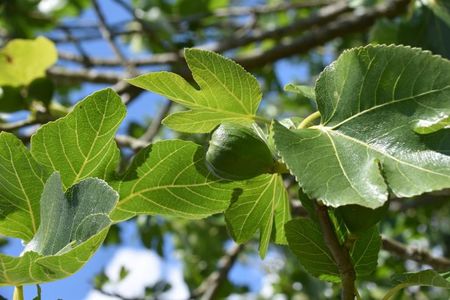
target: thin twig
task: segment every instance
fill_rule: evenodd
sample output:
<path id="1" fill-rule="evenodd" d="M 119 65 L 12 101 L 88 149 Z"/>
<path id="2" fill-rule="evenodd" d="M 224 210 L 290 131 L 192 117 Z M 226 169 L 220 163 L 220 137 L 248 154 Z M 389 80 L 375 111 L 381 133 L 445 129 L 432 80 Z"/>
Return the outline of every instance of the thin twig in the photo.
<path id="1" fill-rule="evenodd" d="M 350 33 L 359 32 L 364 31 L 375 23 L 379 19 L 385 17 L 391 18 L 399 15 L 405 11 L 411 0 L 393 0 L 380 4 L 372 8 L 358 9 L 358 13 L 348 14 L 334 21 L 310 30 L 302 36 L 289 42 L 284 43 L 280 43 L 276 46 L 268 50 L 262 52 L 256 51 L 247 55 L 234 58 L 234 60 L 243 66 L 248 69 L 256 68 L 260 68 L 265 65 L 283 58 L 306 53 L 315 47 L 323 45 L 327 42 Z"/>
<path id="2" fill-rule="evenodd" d="M 393 253 L 402 258 L 412 260 L 417 262 L 421 264 L 425 264 L 429 265 L 435 269 L 439 271 L 446 271 L 450 270 L 450 259 L 444 257 L 440 257 L 434 256 L 427 250 L 410 247 L 406 246 L 399 242 L 395 240 L 382 236 L 382 246 L 383 250 Z"/>
<path id="3" fill-rule="evenodd" d="M 173 102 L 169 100 L 166 100 L 166 101 L 162 108 L 161 109 L 152 121 L 150 126 L 148 127 L 146 131 L 139 139 L 143 141 L 149 143 L 153 140 L 158 133 L 162 125 L 162 121 L 168 114 L 173 104 Z"/>
<path id="4" fill-rule="evenodd" d="M 133 64 L 129 62 L 126 56 L 122 52 L 116 43 L 115 44 L 114 38 L 111 33 L 111 29 L 107 25 L 105 17 L 102 12 L 99 5 L 97 0 L 92 0 L 93 7 L 99 21 L 99 28 L 101 33 L 103 37 L 108 43 L 118 59 L 119 59 L 121 64 L 123 65 L 130 75 L 135 76 L 139 74 L 139 73 L 135 68 Z"/>
<path id="5" fill-rule="evenodd" d="M 153 30 L 146 21 L 139 16 L 136 9 L 135 9 L 125 1 L 121 0 L 112 0 L 130 13 L 133 16 L 134 20 L 140 24 L 143 32 L 144 32 L 146 37 L 150 39 L 154 44 L 159 45 L 165 49 L 167 51 L 173 50 L 173 47 L 171 45 L 167 44 L 167 41 L 164 41 L 160 39 L 159 38 L 156 31 Z"/>
<path id="6" fill-rule="evenodd" d="M 200 45 L 196 47 L 217 52 L 222 52 L 263 40 L 270 39 L 280 39 L 284 37 L 303 32 L 315 26 L 320 26 L 329 22 L 343 13 L 353 10 L 345 1 L 340 1 L 340 2 L 324 7 L 320 9 L 306 18 L 298 20 L 286 26 L 284 26 L 271 30 L 259 32 L 255 32 L 252 34 L 244 37 L 238 38 L 234 36 L 212 44 Z"/>
<path id="7" fill-rule="evenodd" d="M 339 271 L 342 282 L 342 300 L 354 300 L 355 296 L 355 286 L 356 274 L 347 248 L 339 243 L 333 226 L 328 213 L 328 209 L 326 206 L 317 204 L 316 211 L 325 242 L 331 253 L 335 261 Z"/>
<path id="8" fill-rule="evenodd" d="M 23 128 L 32 125 L 41 123 L 36 120 L 37 119 L 31 118 L 27 118 L 29 119 L 21 120 L 16 122 L 8 123 L 0 123 L 0 131 L 4 131 L 9 132 Z"/>
<path id="9" fill-rule="evenodd" d="M 131 149 L 136 152 L 141 149 L 146 147 L 150 144 L 146 142 L 139 139 L 134 138 L 130 136 L 124 135 L 118 135 L 114 138 L 120 147 L 126 147 Z"/>
<path id="10" fill-rule="evenodd" d="M 79 40 L 73 37 L 72 33 L 71 32 L 69 28 L 63 27 L 62 29 L 65 33 L 66 35 L 68 40 L 72 42 L 80 54 L 82 59 L 82 64 L 87 68 L 92 67 L 92 64 L 89 56 L 82 46 Z"/>
<path id="11" fill-rule="evenodd" d="M 218 265 L 218 269 L 209 275 L 204 281 L 197 289 L 192 292 L 191 299 L 211 300 L 216 299 L 217 293 L 224 282 L 228 277 L 229 272 L 233 266 L 237 259 L 239 255 L 245 248 L 244 244 L 239 244 L 241 245 L 236 245 L 227 253 L 220 259 Z"/>

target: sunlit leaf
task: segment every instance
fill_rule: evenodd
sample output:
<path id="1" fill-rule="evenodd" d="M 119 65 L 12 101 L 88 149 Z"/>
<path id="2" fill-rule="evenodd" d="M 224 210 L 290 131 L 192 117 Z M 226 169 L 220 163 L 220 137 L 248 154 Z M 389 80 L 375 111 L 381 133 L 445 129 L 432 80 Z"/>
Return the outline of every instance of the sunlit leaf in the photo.
<path id="1" fill-rule="evenodd" d="M 7 236 L 19 238 L 27 242 L 34 236 L 40 223 L 40 215 L 39 211 L 41 194 L 46 180 L 50 172 L 37 163 L 20 140 L 10 133 L 2 132 L 0 135 L 0 233 Z"/>
<path id="2" fill-rule="evenodd" d="M 257 118 L 255 114 L 261 100 L 261 91 L 257 80 L 236 63 L 226 58 L 212 52 L 196 49 L 185 49 L 185 57 L 194 79 L 200 88 L 195 88 L 179 75 L 168 72 L 160 72 L 148 73 L 127 81 L 132 84 L 142 88 L 162 95 L 188 108 L 188 111 L 178 112 L 168 116 L 162 122 L 176 131 L 204 133 L 209 132 L 222 122 L 246 122 Z"/>
<path id="3" fill-rule="evenodd" d="M 26 40 L 18 39 L 10 41 L 4 48 L 0 50 L 0 86 L 5 85 L 13 86 L 26 85 L 32 82 L 34 79 L 45 76 L 45 70 L 55 63 L 57 59 L 57 50 L 53 43 L 45 37 L 39 37 L 34 40 Z"/>
<path id="4" fill-rule="evenodd" d="M 125 106 L 118 95 L 111 89 L 106 89 L 94 93 L 78 103 L 68 115 L 56 121 L 43 125 L 31 138 L 31 153 L 38 162 L 61 174 L 65 188 L 87 177 L 96 177 L 108 180 L 112 178 L 119 161 L 119 150 L 114 140 L 115 133 L 126 113 Z"/>

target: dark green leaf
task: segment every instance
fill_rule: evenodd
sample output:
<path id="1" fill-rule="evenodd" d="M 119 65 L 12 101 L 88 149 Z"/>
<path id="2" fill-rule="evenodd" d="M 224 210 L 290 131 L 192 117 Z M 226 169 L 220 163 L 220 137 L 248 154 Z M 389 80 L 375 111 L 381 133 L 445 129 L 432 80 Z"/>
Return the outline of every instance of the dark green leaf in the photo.
<path id="1" fill-rule="evenodd" d="M 348 204 L 356 204 L 372 208 L 380 207 L 387 199 L 388 189 L 398 197 L 409 197 L 431 191 L 450 187 L 450 136 L 448 128 L 422 136 L 414 131 L 424 123 L 450 115 L 450 62 L 428 52 L 401 46 L 368 46 L 347 51 L 321 74 L 316 86 L 316 91 L 318 106 L 322 116 L 322 124 L 307 129 L 289 130 L 279 124 L 274 125 L 276 146 L 290 170 L 296 176 L 301 187 L 312 199 L 321 199 L 327 205 L 336 207 Z"/>
<path id="2" fill-rule="evenodd" d="M 411 286 L 426 286 L 437 287 L 441 288 L 450 289 L 450 280 L 444 277 L 444 274 L 440 274 L 434 270 L 428 269 L 430 270 L 425 270 L 414 273 L 406 273 L 393 276 L 392 280 L 398 284 L 395 287 L 388 291 L 388 292 L 383 298 L 383 300 L 388 300 L 392 298 L 398 291 L 404 288 Z"/>

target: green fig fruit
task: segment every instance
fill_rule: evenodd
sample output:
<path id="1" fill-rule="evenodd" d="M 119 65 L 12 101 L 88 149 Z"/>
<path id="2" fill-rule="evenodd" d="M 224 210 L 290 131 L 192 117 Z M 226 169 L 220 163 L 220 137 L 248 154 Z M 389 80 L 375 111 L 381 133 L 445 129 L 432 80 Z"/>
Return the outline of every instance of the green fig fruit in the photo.
<path id="1" fill-rule="evenodd" d="M 257 132 L 256 124 L 248 126 L 232 123 L 222 123 L 212 134 L 206 156 L 206 162 L 209 169 L 217 176 L 224 179 L 235 180 L 240 180 L 249 179 L 265 173 L 273 173 L 276 167 L 276 161 L 264 139 Z"/>
<path id="2" fill-rule="evenodd" d="M 361 233 L 370 228 L 379 222 L 384 216 L 388 212 L 389 203 L 390 202 L 386 201 L 383 206 L 373 209 L 365 207 L 358 205 L 348 205 L 342 206 L 337 208 L 336 211 L 343 219 L 346 226 L 349 231 L 356 234 Z"/>

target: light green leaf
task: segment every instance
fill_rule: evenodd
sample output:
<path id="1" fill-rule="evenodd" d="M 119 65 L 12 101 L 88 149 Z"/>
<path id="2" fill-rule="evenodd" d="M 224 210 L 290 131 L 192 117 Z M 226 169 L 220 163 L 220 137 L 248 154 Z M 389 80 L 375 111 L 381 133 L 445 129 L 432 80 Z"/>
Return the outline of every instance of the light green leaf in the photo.
<path id="1" fill-rule="evenodd" d="M 0 233 L 7 236 L 19 238 L 27 242 L 33 237 L 37 230 L 40 221 L 39 206 L 41 194 L 46 180 L 50 173 L 36 162 L 21 141 L 12 134 L 4 132 L 0 133 Z"/>
<path id="2" fill-rule="evenodd" d="M 444 128 L 449 128 L 450 124 L 450 116 L 448 115 L 440 115 L 442 116 L 438 116 L 434 119 L 420 120 L 415 123 L 413 128 L 415 132 L 419 133 L 420 134 L 427 134 L 435 132 L 440 130 Z"/>
<path id="3" fill-rule="evenodd" d="M 196 49 L 185 49 L 185 58 L 199 89 L 195 88 L 179 75 L 168 72 L 156 72 L 147 74 L 128 80 L 131 84 L 162 95 L 190 109 L 189 111 L 175 113 L 165 118 L 162 122 L 176 131 L 204 133 L 209 132 L 222 122 L 246 122 L 257 118 L 255 114 L 261 100 L 261 91 L 257 80 L 236 63 L 224 57 L 212 52 Z"/>
<path id="4" fill-rule="evenodd" d="M 375 271 L 377 266 L 378 254 L 380 250 L 381 246 L 381 238 L 379 234 L 377 226 L 375 226 L 359 235 L 358 234 L 358 238 L 354 243 L 352 248 L 350 252 L 351 257 L 357 277 L 369 276 Z"/>
<path id="5" fill-rule="evenodd" d="M 133 161 L 131 165 L 119 181 L 114 182 L 113 186 L 120 193 L 120 201 L 112 216 L 114 220 L 124 220 L 139 214 L 156 214 L 174 216 L 192 219 L 199 219 L 217 213 L 223 212 L 228 206 L 232 197 L 238 197 L 242 191 L 233 183 L 228 183 L 215 177 L 206 167 L 204 159 L 204 149 L 195 143 L 178 140 L 170 140 L 158 142 L 140 151 Z"/>
<path id="6" fill-rule="evenodd" d="M 76 105 L 72 112 L 60 119 L 42 126 L 31 139 L 31 153 L 37 161 L 55 171 L 60 171 L 65 188 L 87 177 L 97 177 L 107 180 L 111 179 L 118 164 L 120 153 L 114 139 L 115 133 L 126 113 L 126 109 L 119 96 L 111 89 L 105 89 L 92 94 Z"/>
<path id="7" fill-rule="evenodd" d="M 388 199 L 388 187 L 396 197 L 409 197 L 431 191 L 450 187 L 450 135 L 448 129 L 443 129 L 431 134 L 421 135 L 413 131 L 422 120 L 434 120 L 437 116 L 450 114 L 450 62 L 428 52 L 401 46 L 368 46 L 347 51 L 321 74 L 316 86 L 317 101 L 322 117 L 322 124 L 307 129 L 289 130 L 279 124 L 274 125 L 274 137 L 277 149 L 305 192 L 313 199 L 321 199 L 327 205 L 336 207 L 348 204 L 357 204 L 371 208 L 379 207 Z"/>
<path id="8" fill-rule="evenodd" d="M 284 230 L 281 228 L 289 219 L 288 197 L 281 177 L 277 174 L 262 175 L 243 183 L 243 193 L 231 203 L 230 207 L 225 212 L 225 216 L 229 230 L 235 241 L 239 243 L 245 242 L 252 238 L 256 231 L 260 230 L 260 256 L 264 257 L 267 251 L 270 241 L 274 221 L 275 221 L 276 237 L 276 242 L 282 243 L 285 241 L 284 236 Z"/>
<path id="9" fill-rule="evenodd" d="M 393 276 L 392 280 L 398 284 L 395 287 L 388 291 L 388 292 L 383 298 L 383 300 L 388 300 L 392 298 L 399 291 L 404 288 L 411 286 L 428 286 L 441 288 L 450 289 L 450 280 L 446 274 L 441 274 L 431 269 L 426 270 L 414 273 L 406 273 Z"/>
<path id="10" fill-rule="evenodd" d="M 285 85 L 284 90 L 288 92 L 291 92 L 296 93 L 304 97 L 305 98 L 313 100 L 316 100 L 316 96 L 315 92 L 314 87 L 303 85 L 299 85 L 291 83 Z"/>
<path id="11" fill-rule="evenodd" d="M 322 233 L 318 225 L 315 224 L 312 220 L 304 218 L 298 218 L 290 221 L 285 225 L 286 235 L 289 247 L 299 260 L 302 266 L 312 275 L 321 279 L 333 282 L 340 282 L 340 274 L 334 259 L 324 241 Z"/>
<path id="12" fill-rule="evenodd" d="M 289 198 L 286 189 L 280 199 L 273 199 L 279 202 L 275 210 L 275 243 L 280 244 L 287 244 L 286 236 L 285 231 L 285 225 L 291 218 L 291 212 Z M 281 185 L 282 183 L 282 178 L 280 177 Z"/>
<path id="13" fill-rule="evenodd" d="M 39 228 L 32 240 L 28 243 L 22 256 L 18 257 L 13 257 L 5 255 L 0 255 L 0 285 L 19 285 L 46 282 L 66 277 L 77 271 L 92 255 L 104 239 L 111 222 L 109 214 L 117 202 L 118 194 L 103 181 L 95 178 L 88 178 L 73 186 L 64 194 L 61 178 L 58 173 L 54 173 L 46 182 L 41 199 L 41 220 Z"/>
<path id="14" fill-rule="evenodd" d="M 28 40 L 16 39 L 9 42 L 4 48 L 0 50 L 0 85 L 6 85 L 13 86 L 26 85 L 37 78 L 45 76 L 45 70 L 55 63 L 57 59 L 57 51 L 55 46 L 51 41 L 44 37 L 39 37 L 34 40 Z"/>

